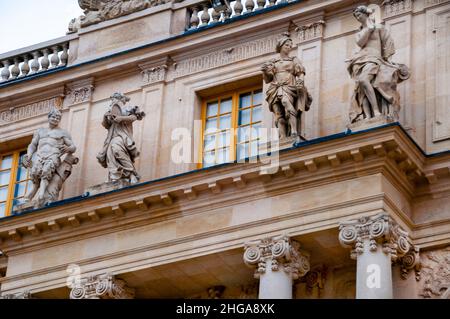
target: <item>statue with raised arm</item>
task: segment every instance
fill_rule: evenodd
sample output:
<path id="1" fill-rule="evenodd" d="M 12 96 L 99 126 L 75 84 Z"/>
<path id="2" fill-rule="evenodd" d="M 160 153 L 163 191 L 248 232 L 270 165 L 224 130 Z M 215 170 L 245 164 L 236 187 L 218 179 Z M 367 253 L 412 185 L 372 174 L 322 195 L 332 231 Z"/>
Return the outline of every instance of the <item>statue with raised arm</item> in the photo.
<path id="1" fill-rule="evenodd" d="M 37 130 L 33 137 L 23 161 L 23 166 L 29 170 L 32 183 L 32 188 L 25 198 L 26 202 L 31 202 L 37 193 L 37 206 L 41 206 L 58 200 L 59 194 L 63 184 L 70 175 L 72 166 L 78 163 L 78 159 L 72 154 L 77 150 L 69 133 L 65 130 L 59 127 L 62 114 L 59 110 L 54 109 L 48 114 L 49 128 L 41 128 Z"/>
<path id="2" fill-rule="evenodd" d="M 99 163 L 104 167 L 108 169 L 108 182 L 124 182 L 130 184 L 134 184 L 139 182 L 140 177 L 134 166 L 135 159 L 139 156 L 139 152 L 133 139 L 133 122 L 144 119 L 145 113 L 140 111 L 137 106 L 131 107 L 125 107 L 126 103 L 130 101 L 130 98 L 120 93 L 116 93 L 111 96 L 111 104 L 108 110 L 104 115 L 102 125 L 108 130 L 107 137 L 104 143 L 103 149 L 97 156 Z"/>
<path id="3" fill-rule="evenodd" d="M 394 42 L 388 30 L 382 24 L 377 24 L 371 16 L 373 12 L 366 6 L 357 6 L 353 13 L 354 17 L 362 24 L 356 38 L 356 43 L 360 50 L 349 60 L 348 71 L 350 75 L 356 84 L 351 104 L 350 115 L 350 122 L 352 123 L 373 118 L 383 118 L 389 121 L 394 121 L 398 120 L 398 114 L 400 107 L 400 97 L 397 91 L 397 85 L 410 77 L 410 72 L 408 67 L 403 64 L 398 64 L 390 61 L 391 57 L 395 54 L 395 49 Z"/>
<path id="4" fill-rule="evenodd" d="M 279 130 L 281 138 L 292 137 L 297 141 L 304 139 L 301 135 L 301 117 L 303 113 L 309 110 L 313 99 L 304 85 L 305 69 L 300 61 L 297 57 L 290 57 L 289 54 L 293 46 L 293 42 L 288 33 L 284 33 L 277 44 L 276 49 L 280 56 L 263 64 L 261 69 L 264 77 L 264 81 L 269 84 L 266 93 L 266 99 L 270 110 L 275 116 L 274 124 Z"/>

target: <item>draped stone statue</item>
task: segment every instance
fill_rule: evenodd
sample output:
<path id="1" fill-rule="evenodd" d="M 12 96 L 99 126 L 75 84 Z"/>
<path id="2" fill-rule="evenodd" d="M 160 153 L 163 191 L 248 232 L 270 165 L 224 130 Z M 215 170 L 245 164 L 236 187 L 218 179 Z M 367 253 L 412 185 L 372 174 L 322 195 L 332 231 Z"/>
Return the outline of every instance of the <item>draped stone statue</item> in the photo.
<path id="1" fill-rule="evenodd" d="M 111 96 L 111 104 L 108 110 L 104 115 L 102 124 L 108 131 L 108 133 L 102 150 L 97 156 L 99 163 L 104 167 L 108 169 L 108 182 L 123 182 L 126 184 L 133 184 L 138 183 L 140 177 L 134 166 L 135 159 L 139 156 L 139 152 L 133 139 L 133 123 L 137 120 L 142 120 L 146 113 L 140 111 L 137 106 L 131 107 L 125 107 L 125 104 L 131 100 L 128 97 L 120 93 L 116 93 Z"/>
<path id="2" fill-rule="evenodd" d="M 351 103 L 350 114 L 350 123 L 380 118 L 390 122 L 398 120 L 398 115 L 400 108 L 400 97 L 397 91 L 397 85 L 410 77 L 410 73 L 409 69 L 406 65 L 395 63 L 389 60 L 395 53 L 395 49 L 394 42 L 388 30 L 382 24 L 377 24 L 371 16 L 373 12 L 366 6 L 358 6 L 354 11 L 354 16 L 361 24 L 360 30 L 357 34 L 356 41 L 359 51 L 352 58 L 348 60 L 348 72 L 356 84 Z"/>
<path id="3" fill-rule="evenodd" d="M 55 109 L 48 113 L 49 127 L 38 129 L 34 135 L 23 160 L 22 165 L 30 171 L 30 176 L 32 183 L 32 188 L 29 193 L 25 196 L 25 201 L 22 205 L 30 203 L 37 193 L 37 202 L 29 206 L 42 206 L 57 200 L 63 184 L 70 175 L 72 170 L 72 166 L 78 163 L 78 159 L 73 155 L 76 150 L 76 148 L 69 133 L 65 130 L 59 127 L 62 114 L 59 110 Z"/>
<path id="4" fill-rule="evenodd" d="M 275 114 L 274 124 L 279 130 L 281 139 L 291 137 L 299 141 L 304 138 L 301 134 L 302 130 L 301 123 L 302 114 L 310 109 L 312 98 L 304 84 L 305 69 L 300 61 L 297 57 L 290 57 L 289 54 L 293 46 L 293 42 L 288 33 L 284 33 L 277 44 L 276 49 L 280 56 L 263 64 L 261 69 L 263 73 L 264 81 L 269 84 L 266 93 L 266 100 L 268 103 L 270 111 Z"/>

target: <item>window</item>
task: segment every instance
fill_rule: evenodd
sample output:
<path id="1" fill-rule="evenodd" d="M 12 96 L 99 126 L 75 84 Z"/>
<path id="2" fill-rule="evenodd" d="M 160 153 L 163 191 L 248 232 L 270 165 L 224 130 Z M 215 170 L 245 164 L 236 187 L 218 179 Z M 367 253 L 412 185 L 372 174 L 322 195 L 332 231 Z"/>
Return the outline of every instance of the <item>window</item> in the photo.
<path id="1" fill-rule="evenodd" d="M 258 145 L 260 138 L 260 130 L 262 123 L 262 89 L 259 87 L 240 91 L 231 92 L 204 101 L 202 113 L 203 119 L 203 141 L 201 153 L 202 163 L 202 167 L 208 167 L 237 160 L 241 161 L 246 158 L 256 156 L 258 152 Z"/>
<path id="2" fill-rule="evenodd" d="M 10 153 L 0 155 L 0 218 L 10 215 L 14 206 L 19 199 L 23 198 L 30 188 L 31 187 L 31 183 L 28 172 L 21 164 L 24 155 L 26 155 L 26 151 L 17 151 Z"/>

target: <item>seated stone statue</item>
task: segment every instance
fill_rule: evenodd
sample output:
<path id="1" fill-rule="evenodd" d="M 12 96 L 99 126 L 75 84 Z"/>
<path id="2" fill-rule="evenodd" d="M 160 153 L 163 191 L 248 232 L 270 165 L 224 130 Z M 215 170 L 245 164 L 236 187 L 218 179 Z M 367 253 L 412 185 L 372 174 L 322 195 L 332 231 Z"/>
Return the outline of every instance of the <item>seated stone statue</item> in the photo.
<path id="1" fill-rule="evenodd" d="M 78 163 L 78 159 L 72 155 L 77 150 L 69 133 L 65 130 L 60 128 L 59 124 L 62 116 L 59 110 L 54 109 L 48 115 L 49 123 L 49 127 L 38 129 L 34 135 L 23 161 L 23 166 L 30 170 L 30 175 L 32 182 L 32 188 L 25 198 L 27 202 L 32 201 L 38 192 L 37 202 L 37 206 L 43 206 L 43 205 L 57 200 L 63 184 L 70 175 L 71 171 L 73 165 Z M 62 160 L 63 155 L 67 156 Z"/>
<path id="2" fill-rule="evenodd" d="M 108 111 L 104 115 L 102 124 L 108 131 L 106 139 L 104 143 L 103 149 L 97 156 L 99 163 L 109 171 L 108 178 L 108 182 L 123 182 L 133 184 L 138 182 L 140 178 L 134 166 L 135 159 L 139 156 L 139 152 L 133 139 L 133 122 L 137 120 L 142 120 L 146 113 L 139 111 L 138 107 L 125 108 L 125 104 L 131 100 L 128 97 L 120 93 L 116 93 L 111 96 L 111 104 Z"/>
<path id="3" fill-rule="evenodd" d="M 410 74 L 408 67 L 404 65 L 391 62 L 390 59 L 395 53 L 395 49 L 393 40 L 389 32 L 383 25 L 375 23 L 370 16 L 372 12 L 367 6 L 358 6 L 354 11 L 354 16 L 361 24 L 360 30 L 357 35 L 356 43 L 360 50 L 349 60 L 348 71 L 351 76 L 355 81 L 355 90 L 352 99 L 350 113 L 350 122 L 354 123 L 361 120 L 379 117 L 384 117 L 391 121 L 398 120 L 398 114 L 400 107 L 400 99 L 397 89 L 397 84 L 409 78 Z"/>

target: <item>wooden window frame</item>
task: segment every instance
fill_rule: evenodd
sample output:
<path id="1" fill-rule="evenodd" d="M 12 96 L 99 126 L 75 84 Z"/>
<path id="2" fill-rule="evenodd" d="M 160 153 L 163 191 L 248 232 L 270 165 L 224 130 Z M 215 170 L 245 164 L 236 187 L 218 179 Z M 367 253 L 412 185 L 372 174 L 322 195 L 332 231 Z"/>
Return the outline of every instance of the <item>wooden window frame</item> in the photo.
<path id="1" fill-rule="evenodd" d="M 28 149 L 17 149 L 19 150 L 9 151 L 10 152 L 0 154 L 0 168 L 2 162 L 5 157 L 12 155 L 12 162 L 10 170 L 11 170 L 9 182 L 7 190 L 7 193 L 5 209 L 5 215 L 1 218 L 11 216 L 13 205 L 14 207 L 15 195 L 15 191 L 17 183 L 17 178 L 19 170 L 20 156 L 21 153 Z M 0 172 L 6 171 L 7 169 L 3 170 L 0 170 Z"/>
<path id="2" fill-rule="evenodd" d="M 231 122 L 232 127 L 233 131 L 231 135 L 230 148 L 230 157 L 229 162 L 233 162 L 236 161 L 237 155 L 237 136 L 236 132 L 239 127 L 239 98 L 241 94 L 250 92 L 252 93 L 258 90 L 263 90 L 262 85 L 252 85 L 254 86 L 249 86 L 239 89 L 230 90 L 219 94 L 203 98 L 201 105 L 201 118 L 202 122 L 201 141 L 199 149 L 199 161 L 198 168 L 203 168 L 203 155 L 205 139 L 205 131 L 207 119 L 206 112 L 207 114 L 207 107 L 208 103 L 215 101 L 219 101 L 231 97 L 232 101 Z M 216 117 L 220 120 L 220 106 Z M 249 127 L 250 127 L 254 124 L 250 122 Z M 251 109 L 253 109 L 253 103 Z M 217 148 L 213 149 L 217 151 Z M 253 93 L 252 98 L 253 100 Z"/>

